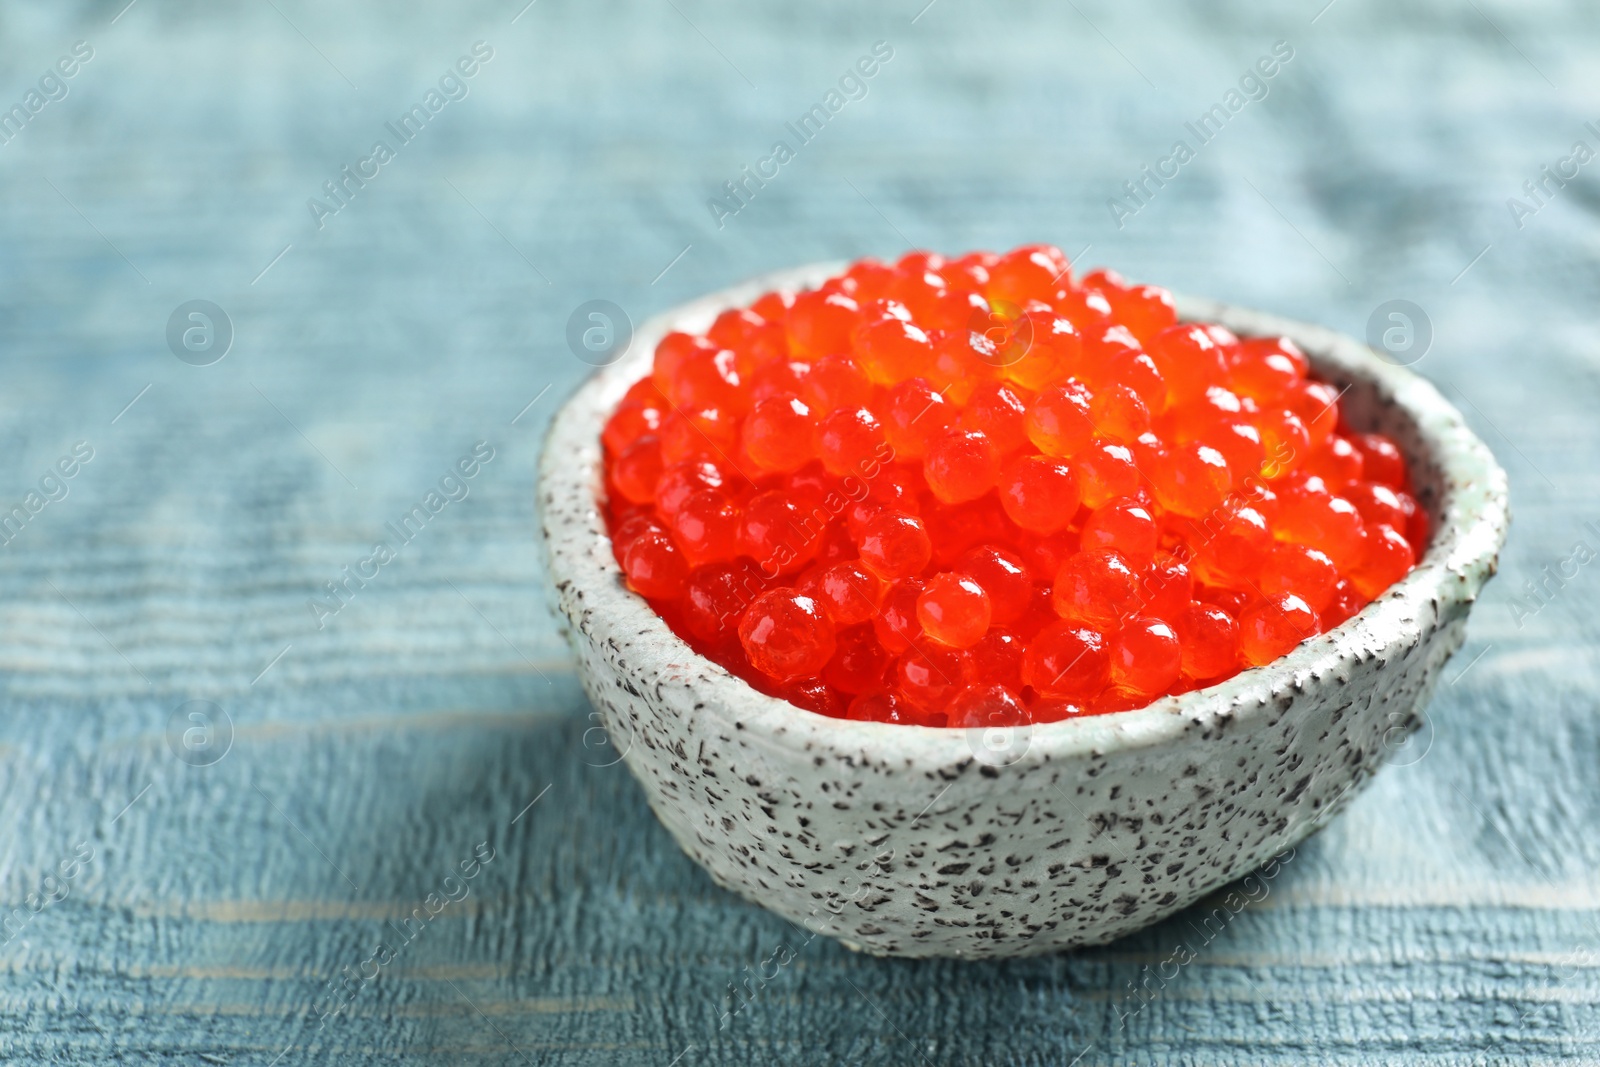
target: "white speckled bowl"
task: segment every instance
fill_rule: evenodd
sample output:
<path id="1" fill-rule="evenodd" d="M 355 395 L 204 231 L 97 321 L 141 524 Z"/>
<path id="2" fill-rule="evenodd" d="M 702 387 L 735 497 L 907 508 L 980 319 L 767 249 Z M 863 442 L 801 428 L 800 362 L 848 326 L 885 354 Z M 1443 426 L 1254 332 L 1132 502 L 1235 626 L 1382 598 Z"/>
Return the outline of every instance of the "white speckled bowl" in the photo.
<path id="1" fill-rule="evenodd" d="M 1445 660 L 1462 644 L 1468 609 L 1495 568 L 1508 523 L 1506 476 L 1486 447 L 1431 385 L 1338 333 L 1204 300 L 1180 299 L 1182 316 L 1219 322 L 1241 335 L 1289 335 L 1308 353 L 1319 376 L 1349 390 L 1343 402 L 1353 424 L 1395 436 L 1408 456 L 1421 501 L 1434 518 L 1434 541 L 1416 570 L 1341 627 L 1303 643 L 1281 660 L 1210 687 L 1134 711 L 1025 728 L 1014 735 L 864 723 L 822 717 L 756 692 L 685 645 L 621 580 L 596 502 L 602 486 L 599 430 L 625 389 L 647 371 L 656 341 L 669 329 L 703 331 L 721 309 L 746 304 L 769 288 L 814 286 L 843 265 L 821 264 L 753 280 L 661 315 L 640 328 L 627 355 L 588 381 L 558 412 L 543 454 L 539 495 L 551 579 L 578 658 L 583 685 L 663 825 L 716 882 L 781 915 L 872 954 L 905 956 L 1013 957 L 1104 942 L 1168 915 L 1255 868 L 1323 825 L 1384 762 L 1386 747 L 1416 728 Z"/>

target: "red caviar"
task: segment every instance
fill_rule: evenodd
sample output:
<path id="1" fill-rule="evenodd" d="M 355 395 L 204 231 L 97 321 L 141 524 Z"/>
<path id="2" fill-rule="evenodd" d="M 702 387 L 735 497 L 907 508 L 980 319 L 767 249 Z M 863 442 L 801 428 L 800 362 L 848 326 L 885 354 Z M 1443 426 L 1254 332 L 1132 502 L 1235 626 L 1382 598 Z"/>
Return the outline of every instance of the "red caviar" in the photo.
<path id="1" fill-rule="evenodd" d="M 1039 723 L 1133 708 L 1273 661 L 1310 637 L 1341 624 L 1410 571 L 1426 546 L 1429 524 L 1396 441 L 1346 424 L 1339 388 L 1311 377 L 1307 357 L 1286 337 L 1239 338 L 1219 325 L 1179 322 L 1170 293 L 1102 270 L 1076 277 L 1058 248 L 1031 244 L 1002 255 L 909 253 L 893 265 L 865 259 L 813 291 L 770 294 L 719 315 L 703 337 L 674 332 L 659 342 L 651 374 L 630 388 L 603 429 L 608 527 L 623 576 L 694 648 L 762 690 L 820 714 L 883 723 L 971 728 Z"/>

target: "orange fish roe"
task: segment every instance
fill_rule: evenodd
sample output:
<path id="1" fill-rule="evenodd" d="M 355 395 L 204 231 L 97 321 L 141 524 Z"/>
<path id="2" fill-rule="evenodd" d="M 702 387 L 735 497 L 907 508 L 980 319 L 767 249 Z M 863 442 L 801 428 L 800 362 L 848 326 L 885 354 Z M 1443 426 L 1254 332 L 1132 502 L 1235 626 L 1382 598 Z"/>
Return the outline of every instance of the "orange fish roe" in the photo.
<path id="1" fill-rule="evenodd" d="M 893 265 L 864 259 L 812 291 L 767 293 L 747 308 L 725 311 L 702 337 L 671 333 L 657 347 L 652 373 L 631 387 L 603 429 L 608 529 L 625 579 L 695 649 L 762 691 L 824 715 L 889 723 L 966 728 L 1041 722 L 1134 708 L 1276 660 L 1307 638 L 1341 624 L 1413 568 L 1430 532 L 1396 442 L 1346 425 L 1337 388 L 1309 377 L 1309 361 L 1288 338 L 1239 338 L 1216 324 L 1179 323 L 1171 294 L 1100 270 L 1075 279 L 1059 249 L 1035 244 L 1002 255 L 910 253 Z"/>

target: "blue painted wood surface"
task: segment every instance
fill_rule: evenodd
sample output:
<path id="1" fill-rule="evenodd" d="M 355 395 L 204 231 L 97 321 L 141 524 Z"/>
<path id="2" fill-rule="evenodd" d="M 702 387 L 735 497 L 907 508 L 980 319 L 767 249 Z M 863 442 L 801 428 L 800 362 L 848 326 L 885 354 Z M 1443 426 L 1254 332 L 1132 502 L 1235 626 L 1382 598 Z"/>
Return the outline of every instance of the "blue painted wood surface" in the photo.
<path id="1" fill-rule="evenodd" d="M 0 107 L 22 104 L 28 121 L 0 147 L 1 502 L 29 513 L 0 556 L 0 902 L 0 1059 L 16 1063 L 1145 1064 L 1594 1062 L 1600 1016 L 1596 567 L 1563 562 L 1596 536 L 1595 184 L 1590 163 L 1565 187 L 1522 190 L 1595 136 L 1594 12 L 1572 3 L 977 4 L 726 6 L 700 1 L 215 4 L 119 1 L 0 7 Z M 1357 803 L 1232 914 L 1214 901 L 1104 949 L 1014 963 L 915 963 L 859 958 L 721 892 L 668 841 L 593 726 L 540 592 L 531 485 L 544 420 L 587 369 L 563 342 L 567 316 L 585 299 L 614 299 L 636 318 L 757 272 L 821 258 L 1041 240 L 1151 280 L 1360 332 L 1378 304 L 1404 298 L 1424 308 L 1434 336 L 1418 367 L 1456 399 L 1512 472 L 1516 526 L 1504 560 L 1420 735 Z M 706 201 L 757 160 L 879 40 L 894 57 L 720 229 Z M 1119 228 L 1107 205 L 1281 39 L 1294 57 Z M 173 309 L 195 298 L 217 303 L 233 326 L 231 351 L 209 367 L 179 361 L 165 338 Z M 494 456 L 407 544 L 387 532 L 480 440 Z M 387 539 L 397 555 L 330 616 L 307 605 Z M 392 138 L 394 154 L 338 205 L 323 187 Z M 408 143 L 388 130 L 433 88 L 442 103 Z M 78 441 L 93 459 L 49 478 Z"/>

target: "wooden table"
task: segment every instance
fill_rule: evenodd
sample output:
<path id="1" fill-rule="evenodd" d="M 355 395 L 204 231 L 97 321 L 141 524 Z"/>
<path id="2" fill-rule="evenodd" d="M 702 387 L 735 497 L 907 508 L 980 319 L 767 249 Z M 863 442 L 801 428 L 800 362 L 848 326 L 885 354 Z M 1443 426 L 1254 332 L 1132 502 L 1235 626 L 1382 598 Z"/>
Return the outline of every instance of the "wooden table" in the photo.
<path id="1" fill-rule="evenodd" d="M 1516 219 L 1507 201 L 1584 141 L 1593 149 L 1593 14 L 1553 2 L 1414 7 L 1365 3 L 1154 5 L 815 4 L 750 11 L 690 0 L 586 6 L 496 0 L 410 11 L 375 3 L 204 6 L 113 2 L 4 11 L 0 105 L 21 102 L 28 120 L 0 149 L 3 509 L 24 508 L 0 556 L 0 891 L 12 917 L 0 935 L 0 1060 L 19 1063 L 1057 1064 L 1593 1062 L 1600 1019 L 1596 566 L 1566 563 L 1578 541 L 1599 550 L 1593 252 L 1600 240 L 1591 164 Z M 669 842 L 594 727 L 541 594 L 531 484 L 545 419 L 587 370 L 563 341 L 569 315 L 587 299 L 613 299 L 636 318 L 762 270 L 828 257 L 1008 245 L 1042 238 L 1140 277 L 1361 332 L 1386 300 L 1422 307 L 1433 338 L 1417 368 L 1454 396 L 1512 473 L 1516 523 L 1511 544 L 1417 742 L 1220 932 L 1188 913 L 1106 948 L 1016 963 L 916 963 L 859 958 L 720 891 Z M 707 207 L 880 40 L 894 55 L 736 214 Z M 1294 55 L 1143 204 L 1123 192 L 1281 39 Z M 408 541 L 389 532 L 478 441 L 493 457 Z M 797 955 L 723 1024 L 731 992 L 782 945 Z M 379 540 L 396 548 L 392 563 L 364 565 Z M 184 304 L 211 301 L 211 335 Z M 1195 962 L 1163 966 L 1186 943 Z"/>

